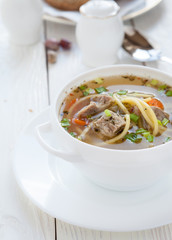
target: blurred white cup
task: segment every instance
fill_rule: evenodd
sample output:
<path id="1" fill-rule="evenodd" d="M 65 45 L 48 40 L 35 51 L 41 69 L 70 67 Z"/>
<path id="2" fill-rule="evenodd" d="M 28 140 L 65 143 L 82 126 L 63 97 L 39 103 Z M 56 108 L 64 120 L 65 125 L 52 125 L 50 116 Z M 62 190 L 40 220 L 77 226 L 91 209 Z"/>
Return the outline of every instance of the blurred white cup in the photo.
<path id="1" fill-rule="evenodd" d="M 13 43 L 21 45 L 27 45 L 35 43 L 40 40 L 41 33 L 42 17 L 42 4 L 41 0 L 1 0 L 0 3 L 0 13 L 2 20 L 8 31 L 10 36 L 10 39 Z"/>
<path id="2" fill-rule="evenodd" d="M 81 18 L 77 25 L 76 30 L 76 36 L 78 44 L 81 50 L 82 54 L 83 63 L 89 66 L 94 67 L 105 65 L 114 64 L 117 60 L 118 51 L 122 43 L 124 34 L 123 28 L 123 24 L 119 13 L 120 7 L 113 1 L 107 1 L 101 0 L 103 1 L 90 1 L 80 7 Z"/>

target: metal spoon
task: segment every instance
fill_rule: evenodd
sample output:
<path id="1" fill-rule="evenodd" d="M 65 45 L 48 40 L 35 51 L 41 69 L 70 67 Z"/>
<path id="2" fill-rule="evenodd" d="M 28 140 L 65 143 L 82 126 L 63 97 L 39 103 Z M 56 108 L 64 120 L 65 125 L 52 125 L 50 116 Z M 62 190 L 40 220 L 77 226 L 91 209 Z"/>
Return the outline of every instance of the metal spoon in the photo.
<path id="1" fill-rule="evenodd" d="M 172 59 L 168 58 L 169 57 L 162 56 L 161 50 L 160 49 L 156 49 L 155 47 L 151 45 L 151 43 L 136 30 L 134 28 L 130 28 L 130 27 L 125 29 L 125 35 L 122 47 L 136 60 L 142 62 L 149 62 L 154 61 L 161 60 L 168 63 L 172 64 Z"/>

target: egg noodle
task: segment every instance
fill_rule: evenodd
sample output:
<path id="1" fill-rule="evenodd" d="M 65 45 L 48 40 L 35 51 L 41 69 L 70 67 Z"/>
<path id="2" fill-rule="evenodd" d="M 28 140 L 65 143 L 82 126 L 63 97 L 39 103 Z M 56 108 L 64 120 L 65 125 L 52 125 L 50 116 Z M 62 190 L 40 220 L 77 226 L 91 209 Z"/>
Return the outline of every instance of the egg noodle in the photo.
<path id="1" fill-rule="evenodd" d="M 153 135 L 156 136 L 158 134 L 159 130 L 158 122 L 156 116 L 154 112 L 149 105 L 145 102 L 144 101 L 144 100 L 133 97 L 122 97 L 121 100 L 122 103 L 127 103 L 131 105 L 137 106 L 147 123 L 150 125 L 153 130 Z"/>
<path id="2" fill-rule="evenodd" d="M 114 98 L 116 104 L 122 109 L 124 113 L 129 114 L 129 112 L 125 106 L 124 106 L 122 102 L 116 95 L 117 94 L 113 94 L 113 98 Z"/>

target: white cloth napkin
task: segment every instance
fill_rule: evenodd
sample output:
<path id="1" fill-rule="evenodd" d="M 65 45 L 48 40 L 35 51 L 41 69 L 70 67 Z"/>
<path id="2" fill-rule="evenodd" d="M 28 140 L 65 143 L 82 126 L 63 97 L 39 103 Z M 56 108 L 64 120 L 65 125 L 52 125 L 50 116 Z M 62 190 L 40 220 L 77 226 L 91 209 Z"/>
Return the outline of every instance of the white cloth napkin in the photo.
<path id="1" fill-rule="evenodd" d="M 56 9 L 50 6 L 44 2 L 43 4 L 44 14 L 51 15 L 49 16 L 64 18 L 76 23 L 78 22 L 80 17 L 80 13 L 77 11 L 64 11 Z M 140 9 L 144 7 L 145 5 L 145 0 L 119 0 L 118 3 L 121 8 L 121 15 L 124 16 L 132 12 Z"/>

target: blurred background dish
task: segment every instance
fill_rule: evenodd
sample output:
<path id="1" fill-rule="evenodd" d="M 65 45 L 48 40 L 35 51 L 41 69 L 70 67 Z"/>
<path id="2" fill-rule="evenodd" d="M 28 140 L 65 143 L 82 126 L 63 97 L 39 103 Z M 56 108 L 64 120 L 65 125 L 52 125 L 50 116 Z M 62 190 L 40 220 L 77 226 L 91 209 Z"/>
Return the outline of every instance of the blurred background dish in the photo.
<path id="1" fill-rule="evenodd" d="M 43 19 L 48 21 L 55 22 L 63 24 L 71 25 L 75 25 L 78 22 L 80 15 L 78 11 L 73 11 L 75 6 L 75 10 L 78 10 L 80 5 L 81 5 L 87 2 L 89 0 L 80 0 L 76 1 L 72 0 L 68 0 L 64 1 L 60 0 L 46 0 L 46 2 L 44 2 L 44 12 Z M 129 0 L 131 1 L 125 0 L 119 0 L 117 1 L 121 9 L 120 11 L 122 16 L 122 19 L 125 21 L 134 18 L 143 14 L 149 11 L 158 5 L 162 0 Z M 75 2 L 75 4 L 72 3 Z M 64 10 L 59 10 L 62 9 Z"/>
<path id="2" fill-rule="evenodd" d="M 72 11 L 79 10 L 79 7 L 85 3 L 89 1 L 87 0 L 64 0 L 66 1 L 62 0 L 45 0 L 45 2 L 46 2 L 52 6 L 59 9 L 64 10 L 68 10 Z"/>

